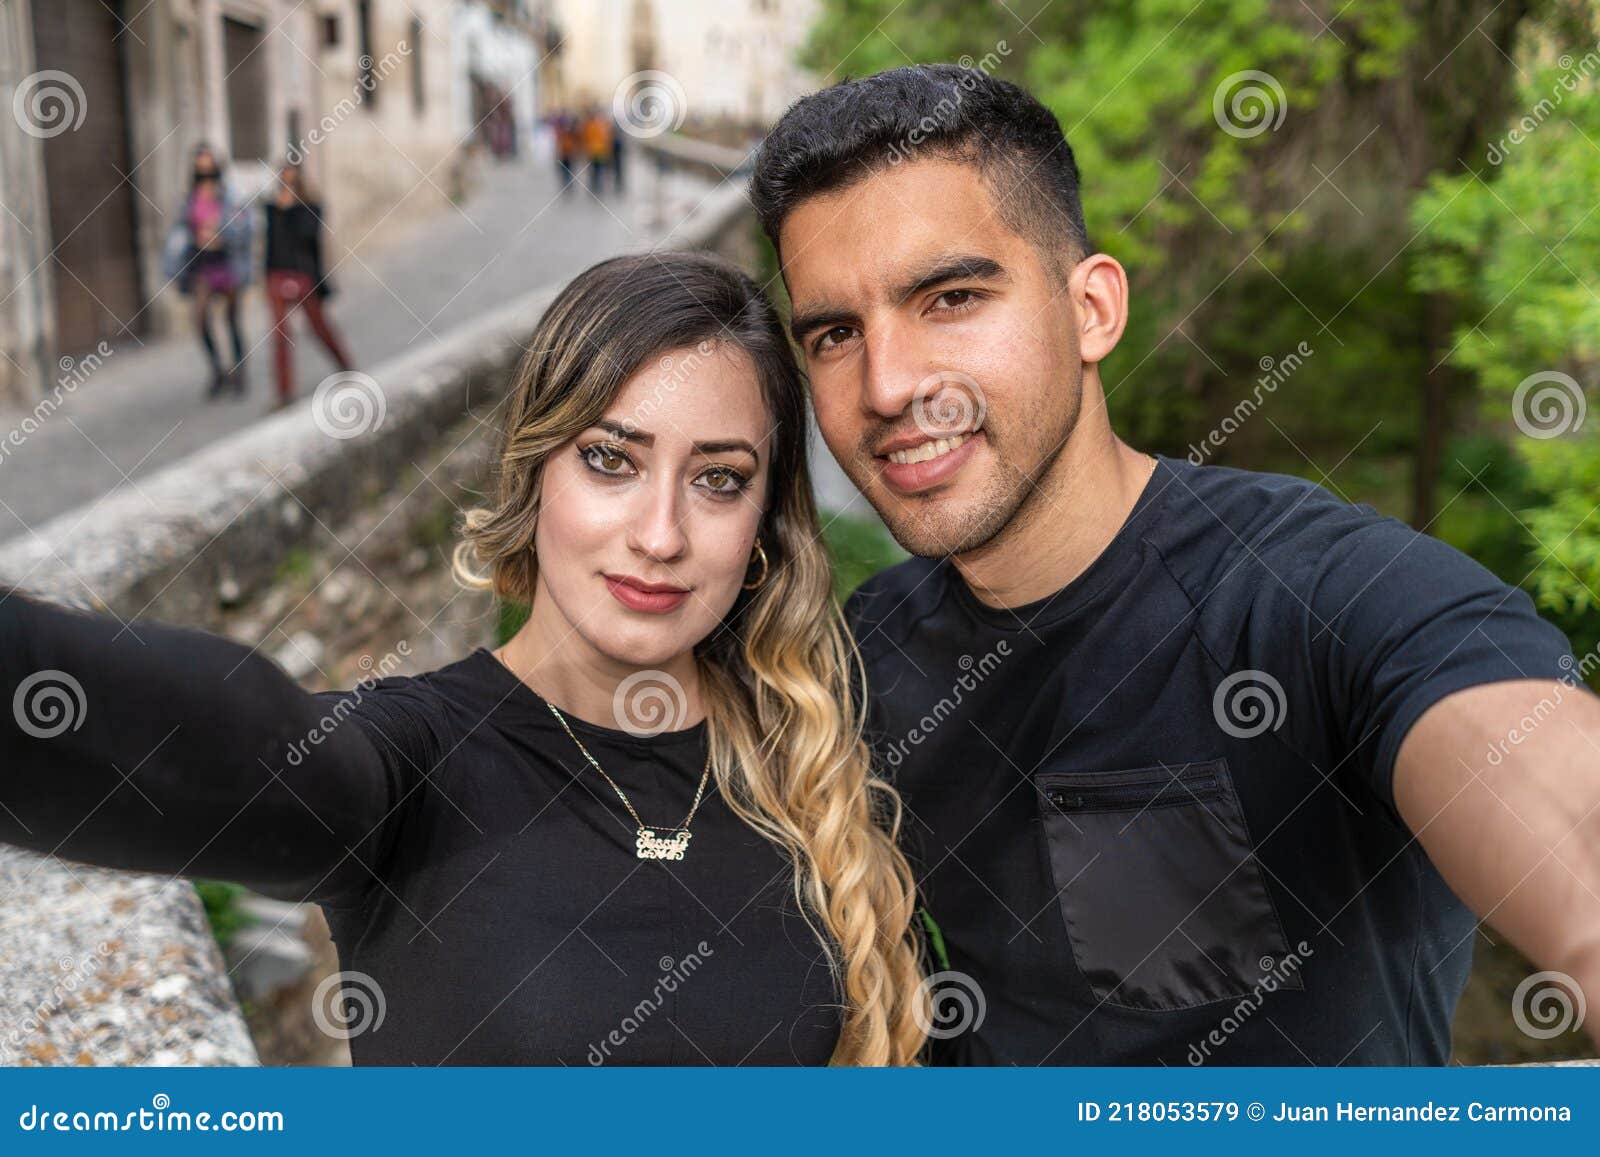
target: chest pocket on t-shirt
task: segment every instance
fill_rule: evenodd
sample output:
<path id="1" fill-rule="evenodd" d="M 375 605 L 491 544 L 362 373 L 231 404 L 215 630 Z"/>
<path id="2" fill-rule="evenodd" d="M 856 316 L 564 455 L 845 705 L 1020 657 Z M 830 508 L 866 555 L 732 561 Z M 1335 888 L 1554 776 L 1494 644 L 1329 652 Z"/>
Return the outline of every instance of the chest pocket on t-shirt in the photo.
<path id="1" fill-rule="evenodd" d="M 1036 776 L 1046 848 L 1059 904 L 1077 964 L 1098 1001 L 1145 1010 L 1174 1010 L 1248 994 L 1287 952 L 1283 930 L 1254 854 L 1225 759 L 1112 771 L 1043 771 Z M 1297 972 L 1279 987 L 1304 988 Z"/>

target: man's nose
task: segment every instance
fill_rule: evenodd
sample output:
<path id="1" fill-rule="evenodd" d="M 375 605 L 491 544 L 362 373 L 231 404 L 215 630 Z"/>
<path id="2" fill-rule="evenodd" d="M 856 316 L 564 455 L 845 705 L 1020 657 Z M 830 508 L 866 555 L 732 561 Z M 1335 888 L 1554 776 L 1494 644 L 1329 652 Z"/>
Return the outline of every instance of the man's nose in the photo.
<path id="1" fill-rule="evenodd" d="M 865 339 L 865 382 L 863 405 L 871 413 L 888 421 L 905 413 L 914 401 L 919 385 L 926 376 L 924 358 L 913 336 L 891 322 L 877 326 Z"/>

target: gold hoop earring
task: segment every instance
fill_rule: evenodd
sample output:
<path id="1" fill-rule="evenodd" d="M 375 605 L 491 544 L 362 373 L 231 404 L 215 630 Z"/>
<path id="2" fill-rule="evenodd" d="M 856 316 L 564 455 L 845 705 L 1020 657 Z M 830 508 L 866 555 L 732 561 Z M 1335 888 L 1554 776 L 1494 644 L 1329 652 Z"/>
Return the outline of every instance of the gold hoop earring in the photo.
<path id="1" fill-rule="evenodd" d="M 743 589 L 750 590 L 758 589 L 766 582 L 768 575 L 768 560 L 758 535 L 755 541 L 754 550 L 755 556 L 759 556 L 761 567 L 761 573 L 759 578 L 753 582 L 746 582 L 742 584 Z M 751 564 L 756 560 L 752 557 Z"/>

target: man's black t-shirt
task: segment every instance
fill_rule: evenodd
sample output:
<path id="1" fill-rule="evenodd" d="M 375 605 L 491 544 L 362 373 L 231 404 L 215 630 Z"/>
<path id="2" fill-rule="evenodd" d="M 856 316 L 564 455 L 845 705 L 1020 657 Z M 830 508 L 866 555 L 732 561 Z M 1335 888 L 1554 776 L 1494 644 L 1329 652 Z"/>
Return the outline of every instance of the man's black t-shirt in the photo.
<path id="1" fill-rule="evenodd" d="M 940 1063 L 1437 1064 L 1449 1059 L 1451 1018 L 1471 962 L 1475 923 L 1398 816 L 1390 784 L 1396 753 L 1411 724 L 1438 699 L 1470 685 L 1517 678 L 1571 676 L 1568 641 L 1536 615 L 1530 599 L 1449 546 L 1299 479 L 1161 459 L 1125 526 L 1084 574 L 1046 599 L 1007 610 L 982 605 L 948 561 L 912 559 L 868 580 L 846 607 L 868 670 L 870 742 L 908 804 L 906 844 L 962 994 L 946 993 L 941 1011 L 971 1010 L 936 1032 Z"/>

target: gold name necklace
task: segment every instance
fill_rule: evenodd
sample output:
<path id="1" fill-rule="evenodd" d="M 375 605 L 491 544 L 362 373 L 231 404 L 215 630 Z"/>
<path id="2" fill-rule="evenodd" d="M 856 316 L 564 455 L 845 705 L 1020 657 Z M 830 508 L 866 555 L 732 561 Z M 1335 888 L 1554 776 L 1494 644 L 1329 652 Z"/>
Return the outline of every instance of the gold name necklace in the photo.
<path id="1" fill-rule="evenodd" d="M 690 837 L 689 826 L 700 805 L 711 767 L 711 754 L 708 748 L 707 761 L 691 807 L 683 822 L 675 828 L 661 829 L 647 827 L 619 785 L 609 776 L 576 736 L 561 713 L 554 704 L 546 700 L 547 705 L 590 764 L 603 776 L 617 794 L 637 825 L 636 856 L 641 859 L 684 860 Z"/>

